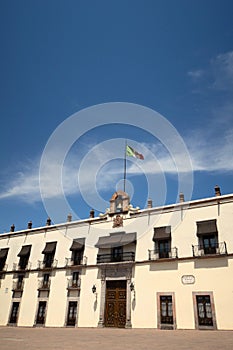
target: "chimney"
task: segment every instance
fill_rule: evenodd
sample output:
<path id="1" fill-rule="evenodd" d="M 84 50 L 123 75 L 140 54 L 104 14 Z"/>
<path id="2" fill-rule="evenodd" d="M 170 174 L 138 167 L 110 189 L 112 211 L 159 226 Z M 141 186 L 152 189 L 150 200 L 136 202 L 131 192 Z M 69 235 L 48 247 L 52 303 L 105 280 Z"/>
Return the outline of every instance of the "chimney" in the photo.
<path id="1" fill-rule="evenodd" d="M 95 213 L 94 209 L 92 209 L 91 208 L 90 213 L 89 217 L 91 218 L 94 218 L 95 217 Z"/>
<path id="2" fill-rule="evenodd" d="M 153 204 L 152 203 L 152 199 L 149 198 L 147 202 L 147 206 L 148 210 L 150 207 L 151 209 Z"/>
<path id="3" fill-rule="evenodd" d="M 71 222 L 72 220 L 72 216 L 70 212 L 67 216 L 67 222 Z"/>
<path id="4" fill-rule="evenodd" d="M 50 217 L 48 217 L 46 223 L 47 226 L 50 226 L 51 225 L 51 221 Z"/>
<path id="5" fill-rule="evenodd" d="M 29 221 L 28 223 L 28 227 L 26 228 L 31 229 L 32 227 L 32 221 Z"/>
<path id="6" fill-rule="evenodd" d="M 184 194 L 181 192 L 179 195 L 179 202 L 182 203 L 185 201 L 184 198 Z"/>
<path id="7" fill-rule="evenodd" d="M 10 228 L 10 232 L 14 232 L 15 230 L 15 225 L 13 223 Z"/>
<path id="8" fill-rule="evenodd" d="M 219 186 L 217 184 L 215 187 L 215 196 L 221 196 L 221 191 Z"/>

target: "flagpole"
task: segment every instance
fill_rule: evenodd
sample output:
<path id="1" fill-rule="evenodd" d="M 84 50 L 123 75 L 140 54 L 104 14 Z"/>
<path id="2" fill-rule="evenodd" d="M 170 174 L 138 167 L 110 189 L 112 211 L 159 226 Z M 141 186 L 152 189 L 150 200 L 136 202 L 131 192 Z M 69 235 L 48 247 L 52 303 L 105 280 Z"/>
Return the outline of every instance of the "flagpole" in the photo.
<path id="1" fill-rule="evenodd" d="M 125 147 L 124 162 L 124 193 L 126 189 L 126 154 L 127 144 L 127 140 L 125 140 Z"/>

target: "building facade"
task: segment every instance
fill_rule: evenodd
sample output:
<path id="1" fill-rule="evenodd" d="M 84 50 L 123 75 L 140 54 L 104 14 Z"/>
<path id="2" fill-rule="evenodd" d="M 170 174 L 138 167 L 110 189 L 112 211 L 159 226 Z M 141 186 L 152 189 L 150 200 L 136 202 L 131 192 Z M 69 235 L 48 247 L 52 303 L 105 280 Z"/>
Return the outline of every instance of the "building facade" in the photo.
<path id="1" fill-rule="evenodd" d="M 233 194 L 221 195 L 217 186 L 214 197 L 187 202 L 180 195 L 180 203 L 153 208 L 150 199 L 146 209 L 133 208 L 126 193 L 119 191 L 112 196 L 109 209 L 97 218 L 91 210 L 89 219 L 72 222 L 70 216 L 65 224 L 52 225 L 50 218 L 44 227 L 33 228 L 31 222 L 25 231 L 16 231 L 13 225 L 11 231 L 0 235 L 0 325 L 16 326 L 77 327 L 110 327 L 176 329 L 220 329 L 233 330 L 233 277 Z"/>

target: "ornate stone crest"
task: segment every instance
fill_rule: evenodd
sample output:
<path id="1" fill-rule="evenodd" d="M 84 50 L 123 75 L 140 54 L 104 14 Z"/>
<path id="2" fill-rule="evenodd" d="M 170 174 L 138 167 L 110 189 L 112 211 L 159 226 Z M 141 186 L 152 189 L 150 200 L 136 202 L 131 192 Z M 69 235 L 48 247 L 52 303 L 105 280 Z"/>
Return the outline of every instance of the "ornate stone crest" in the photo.
<path id="1" fill-rule="evenodd" d="M 113 220 L 113 228 L 118 227 L 122 227 L 123 225 L 123 218 L 122 216 L 118 214 Z"/>

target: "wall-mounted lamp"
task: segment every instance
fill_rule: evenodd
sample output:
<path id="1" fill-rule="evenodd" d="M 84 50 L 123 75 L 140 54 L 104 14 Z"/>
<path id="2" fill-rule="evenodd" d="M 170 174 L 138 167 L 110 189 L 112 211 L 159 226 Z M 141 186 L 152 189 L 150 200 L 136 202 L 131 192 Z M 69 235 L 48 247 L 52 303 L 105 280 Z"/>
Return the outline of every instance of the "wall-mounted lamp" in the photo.
<path id="1" fill-rule="evenodd" d="M 131 292 L 135 290 L 135 287 L 133 282 L 131 282 L 130 287 Z"/>
<path id="2" fill-rule="evenodd" d="M 96 285 L 93 285 L 92 288 L 93 295 L 94 294 L 96 293 Z"/>

